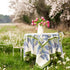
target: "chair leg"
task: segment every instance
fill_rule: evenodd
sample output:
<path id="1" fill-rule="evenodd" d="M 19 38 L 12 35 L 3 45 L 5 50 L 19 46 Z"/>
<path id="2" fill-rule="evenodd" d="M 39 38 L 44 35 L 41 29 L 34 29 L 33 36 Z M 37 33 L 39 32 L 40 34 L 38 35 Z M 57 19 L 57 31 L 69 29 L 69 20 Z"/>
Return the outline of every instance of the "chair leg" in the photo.
<path id="1" fill-rule="evenodd" d="M 22 48 L 20 48 L 20 57 L 22 57 Z"/>
<path id="2" fill-rule="evenodd" d="M 23 61 L 24 59 L 24 47 L 23 49 Z"/>
<path id="3" fill-rule="evenodd" d="M 14 55 L 14 47 L 13 49 L 13 57 Z"/>

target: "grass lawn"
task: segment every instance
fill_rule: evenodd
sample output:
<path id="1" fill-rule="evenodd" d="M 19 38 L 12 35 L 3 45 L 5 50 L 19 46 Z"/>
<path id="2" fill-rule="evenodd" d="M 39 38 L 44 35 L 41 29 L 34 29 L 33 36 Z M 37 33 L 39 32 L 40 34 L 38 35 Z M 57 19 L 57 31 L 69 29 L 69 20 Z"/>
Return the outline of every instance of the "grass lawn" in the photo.
<path id="1" fill-rule="evenodd" d="M 7 45 L 4 46 L 5 47 L 5 49 L 0 48 L 0 70 L 43 70 L 36 67 L 35 64 L 32 69 L 32 62 L 26 62 L 20 57 L 20 52 L 19 52 L 19 49 L 15 49 L 15 53 L 13 57 L 12 49 L 9 49 L 6 51 L 7 48 L 6 47 L 7 47 Z M 20 31 L 20 33 L 23 33 L 23 36 L 25 33 L 31 33 L 32 32 L 32 29 L 33 31 L 36 32 L 36 30 L 34 28 L 36 27 L 33 28 L 30 28 L 28 29 L 26 28 L 24 29 L 23 27 L 25 27 L 20 25 L 20 26 L 0 26 L 0 33 L 8 32 L 8 31 Z M 65 57 L 69 57 L 70 58 L 70 37 L 69 36 L 64 37 L 62 44 L 63 45 L 63 51 L 67 54 L 65 54 Z M 54 65 L 53 68 L 50 68 L 49 70 L 70 70 L 70 69 L 66 69 L 67 66 L 70 66 L 70 61 L 66 62 L 66 64 L 64 65 L 63 64 L 60 65 L 60 64 L 58 64 L 58 68 L 56 69 L 54 68 Z M 56 30 L 53 30 L 53 29 L 45 29 L 45 32 L 57 32 Z M 65 32 L 66 35 L 68 34 Z M 0 47 L 2 47 L 2 45 Z M 11 50 L 9 51 L 9 50 Z M 25 30 L 26 29 L 26 30 Z M 31 30 L 30 29 L 31 29 Z M 33 29 L 34 29 L 34 30 Z M 69 33 L 70 34 L 70 33 Z M 10 47 L 9 47 L 10 48 Z"/>

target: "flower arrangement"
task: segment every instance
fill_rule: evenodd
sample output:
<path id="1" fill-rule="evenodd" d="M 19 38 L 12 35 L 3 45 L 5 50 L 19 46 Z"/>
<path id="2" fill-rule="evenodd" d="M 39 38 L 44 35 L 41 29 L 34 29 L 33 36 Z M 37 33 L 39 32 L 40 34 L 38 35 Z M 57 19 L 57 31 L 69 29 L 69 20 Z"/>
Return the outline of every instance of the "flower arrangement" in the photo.
<path id="1" fill-rule="evenodd" d="M 41 19 L 37 18 L 34 20 L 33 19 L 31 24 L 34 25 L 36 25 L 39 26 L 37 25 L 44 26 L 47 24 L 48 29 L 50 27 L 50 23 L 47 19 L 47 22 L 44 17 L 39 18 Z"/>

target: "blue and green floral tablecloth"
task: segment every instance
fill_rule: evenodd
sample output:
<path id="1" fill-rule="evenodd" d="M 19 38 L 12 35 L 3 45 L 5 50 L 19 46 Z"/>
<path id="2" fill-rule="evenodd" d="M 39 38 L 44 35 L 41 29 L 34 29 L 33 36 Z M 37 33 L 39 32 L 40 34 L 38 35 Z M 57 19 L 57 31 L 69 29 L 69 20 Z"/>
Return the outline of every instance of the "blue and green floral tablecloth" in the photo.
<path id="1" fill-rule="evenodd" d="M 55 57 L 56 53 L 57 53 L 61 55 L 63 54 L 61 41 L 60 38 L 59 33 L 46 33 L 40 34 L 40 35 L 36 33 L 31 33 L 33 34 L 25 34 L 24 37 L 24 60 L 26 61 L 30 61 L 28 60 L 32 57 L 36 57 L 36 63 L 35 63 L 39 68 L 43 68 L 49 64 L 50 64 L 51 59 L 50 55 L 54 55 Z"/>

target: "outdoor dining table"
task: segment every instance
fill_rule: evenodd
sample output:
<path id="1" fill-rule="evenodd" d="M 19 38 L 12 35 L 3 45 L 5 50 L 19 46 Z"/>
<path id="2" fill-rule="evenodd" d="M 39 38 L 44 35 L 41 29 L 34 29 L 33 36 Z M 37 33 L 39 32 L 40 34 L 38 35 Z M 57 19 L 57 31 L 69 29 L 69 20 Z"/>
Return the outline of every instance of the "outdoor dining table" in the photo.
<path id="1" fill-rule="evenodd" d="M 25 61 L 29 61 L 31 59 L 29 58 L 35 57 L 36 58 L 35 63 L 36 66 L 40 68 L 42 68 L 46 67 L 49 63 L 50 65 L 51 57 L 50 55 L 56 55 L 57 53 L 61 55 L 63 54 L 62 46 L 61 41 L 61 40 L 60 36 L 58 32 L 54 33 L 44 33 L 40 34 L 36 33 L 25 34 L 24 37 L 24 59 Z"/>

